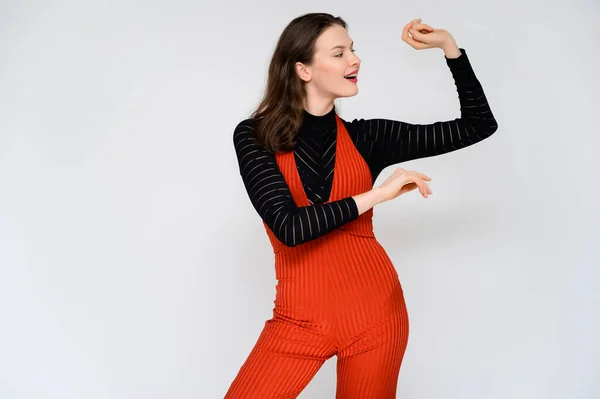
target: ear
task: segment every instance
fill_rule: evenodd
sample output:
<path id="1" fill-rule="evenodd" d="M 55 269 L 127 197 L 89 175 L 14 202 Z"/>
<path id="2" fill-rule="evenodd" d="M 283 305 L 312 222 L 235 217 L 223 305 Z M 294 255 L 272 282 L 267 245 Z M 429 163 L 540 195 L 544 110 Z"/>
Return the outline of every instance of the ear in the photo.
<path id="1" fill-rule="evenodd" d="M 295 70 L 297 74 L 303 81 L 307 82 L 311 80 L 311 71 L 309 67 L 298 61 L 295 65 Z"/>

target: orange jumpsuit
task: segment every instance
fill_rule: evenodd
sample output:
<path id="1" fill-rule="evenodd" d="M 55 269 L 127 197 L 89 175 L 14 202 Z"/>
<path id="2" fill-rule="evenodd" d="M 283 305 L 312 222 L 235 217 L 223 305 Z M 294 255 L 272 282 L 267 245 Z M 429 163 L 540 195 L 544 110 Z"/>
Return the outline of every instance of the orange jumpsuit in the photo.
<path id="1" fill-rule="evenodd" d="M 372 224 L 373 208 L 354 220 L 327 234 L 294 247 L 289 247 L 279 241 L 271 230 L 264 224 L 275 254 L 276 294 L 272 318 L 267 320 L 258 340 L 227 391 L 224 399 L 293 399 L 300 394 L 327 359 L 337 355 L 337 376 L 336 399 L 395 399 L 399 371 L 408 340 L 409 324 L 402 288 L 395 268 L 387 254 L 375 237 Z M 340 118 L 336 114 L 337 126 L 336 155 L 330 202 L 372 190 L 372 177 L 368 166 L 356 148 Z M 275 153 L 276 160 L 297 206 L 310 206 L 297 170 L 293 151 Z"/>

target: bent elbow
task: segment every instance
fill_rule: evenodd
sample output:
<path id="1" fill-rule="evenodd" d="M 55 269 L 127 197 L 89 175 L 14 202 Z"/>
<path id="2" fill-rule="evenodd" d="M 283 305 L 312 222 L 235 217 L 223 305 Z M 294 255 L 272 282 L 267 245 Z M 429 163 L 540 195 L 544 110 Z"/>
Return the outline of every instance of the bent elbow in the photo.
<path id="1" fill-rule="evenodd" d="M 294 231 L 293 227 L 293 223 L 291 221 L 291 218 L 287 218 L 291 222 L 287 222 L 282 225 L 277 227 L 274 231 L 276 238 L 287 247 L 294 247 L 301 243 Z"/>
<path id="2" fill-rule="evenodd" d="M 488 134 L 491 135 L 495 133 L 498 129 L 498 124 L 496 120 L 497 119 L 494 119 L 490 121 L 490 123 L 486 126 L 486 130 L 490 133 Z"/>
<path id="3" fill-rule="evenodd" d="M 480 123 L 472 124 L 471 129 L 476 132 L 476 134 L 479 139 L 478 141 L 484 140 L 494 134 L 498 130 L 498 125 L 495 119 L 491 119 L 485 123 Z"/>
<path id="4" fill-rule="evenodd" d="M 298 244 L 299 243 L 294 240 L 293 239 L 293 234 L 290 228 L 285 229 L 285 230 L 282 235 L 278 235 L 277 238 L 286 246 L 291 248 L 297 246 Z"/>

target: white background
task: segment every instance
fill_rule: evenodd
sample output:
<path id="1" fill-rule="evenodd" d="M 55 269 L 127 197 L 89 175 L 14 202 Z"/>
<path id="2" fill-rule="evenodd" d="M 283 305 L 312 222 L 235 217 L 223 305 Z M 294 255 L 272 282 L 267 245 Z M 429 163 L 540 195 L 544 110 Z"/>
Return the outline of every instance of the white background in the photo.
<path id="1" fill-rule="evenodd" d="M 194 1 L 3 1 L 0 11 L 0 399 L 222 398 L 272 312 L 275 289 L 273 254 L 263 226 L 246 193 L 239 172 L 232 141 L 233 129 L 260 101 L 272 50 L 280 33 L 292 18 L 308 12 L 327 12 L 344 17 L 362 63 L 358 96 L 338 100 L 342 119 L 384 117 L 414 123 L 430 123 L 460 117 L 457 91 L 440 49 L 416 51 L 401 40 L 401 27 L 418 16 L 435 28 L 447 29 L 467 52 L 500 127 L 495 134 L 479 144 L 452 153 L 401 164 L 431 175 L 433 195 L 427 201 L 414 192 L 375 207 L 375 233 L 397 268 L 405 293 L 412 330 L 398 382 L 398 398 L 423 399 L 507 398 L 516 399 L 590 399 L 600 397 L 600 251 L 598 157 L 600 6 L 592 0 L 571 2 L 525 1 L 484 2 L 472 0 L 419 2 L 349 1 L 236 1 L 208 4 Z M 325 363 L 300 398 L 333 398 L 335 394 L 335 357 Z M 380 184 L 395 168 L 385 169 L 375 184 Z"/>

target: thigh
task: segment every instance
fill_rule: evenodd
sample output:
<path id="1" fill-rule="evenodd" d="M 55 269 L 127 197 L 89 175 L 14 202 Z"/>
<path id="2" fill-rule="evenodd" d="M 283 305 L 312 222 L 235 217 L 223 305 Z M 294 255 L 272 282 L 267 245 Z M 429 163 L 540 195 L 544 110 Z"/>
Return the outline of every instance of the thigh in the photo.
<path id="1" fill-rule="evenodd" d="M 263 330 L 255 345 L 230 386 L 224 399 L 291 399 L 296 398 L 312 379 L 324 362 L 334 354 L 334 348 L 330 348 L 326 337 L 322 337 L 315 333 L 302 327 L 273 319 L 267 321 Z"/>
<path id="2" fill-rule="evenodd" d="M 399 373 L 408 340 L 409 329 L 406 307 L 403 311 L 368 329 L 350 346 L 338 354 L 337 367 L 337 378 L 336 399 L 395 399 Z"/>

